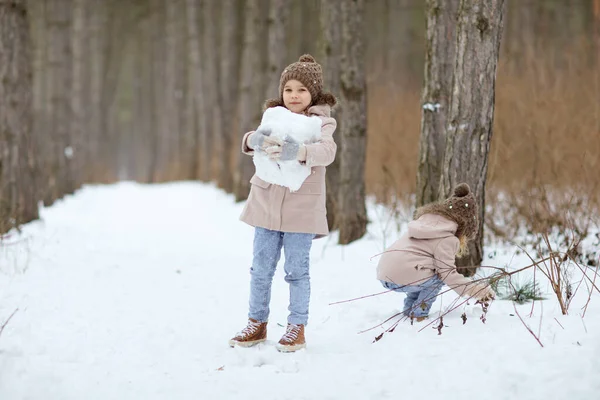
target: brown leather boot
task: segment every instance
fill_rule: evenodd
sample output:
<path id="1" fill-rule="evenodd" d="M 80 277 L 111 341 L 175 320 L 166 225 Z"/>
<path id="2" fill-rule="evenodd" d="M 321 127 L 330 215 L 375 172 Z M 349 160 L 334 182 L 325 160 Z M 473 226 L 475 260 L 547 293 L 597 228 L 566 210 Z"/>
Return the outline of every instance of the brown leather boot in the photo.
<path id="1" fill-rule="evenodd" d="M 267 336 L 267 322 L 259 322 L 251 318 L 249 318 L 247 326 L 243 330 L 239 332 L 229 341 L 229 345 L 232 347 L 238 346 L 243 347 L 250 347 L 265 341 Z"/>
<path id="2" fill-rule="evenodd" d="M 304 325 L 289 324 L 289 322 L 287 326 L 286 332 L 279 341 L 277 346 L 277 350 L 281 352 L 294 352 L 298 350 L 302 349 L 306 347 L 304 332 Z"/>

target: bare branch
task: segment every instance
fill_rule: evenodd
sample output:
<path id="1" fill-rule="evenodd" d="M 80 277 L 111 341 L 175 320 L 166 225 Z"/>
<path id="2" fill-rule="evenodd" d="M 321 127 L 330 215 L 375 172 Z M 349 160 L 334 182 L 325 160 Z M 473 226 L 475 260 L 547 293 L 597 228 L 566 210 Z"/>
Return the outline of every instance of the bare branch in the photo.
<path id="1" fill-rule="evenodd" d="M 13 312 L 0 328 L 0 336 L 1 336 L 4 329 L 15 314 L 19 309 L 18 308 L 13 311 Z"/>

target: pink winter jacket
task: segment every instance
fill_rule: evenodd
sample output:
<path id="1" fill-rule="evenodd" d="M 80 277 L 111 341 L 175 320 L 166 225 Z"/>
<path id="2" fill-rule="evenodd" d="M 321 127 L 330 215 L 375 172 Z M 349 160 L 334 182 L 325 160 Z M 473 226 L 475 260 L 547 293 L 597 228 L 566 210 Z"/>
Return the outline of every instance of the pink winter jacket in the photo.
<path id="1" fill-rule="evenodd" d="M 310 233 L 316 234 L 316 238 L 323 237 L 329 233 L 326 216 L 326 200 L 325 167 L 334 161 L 337 147 L 333 139 L 333 134 L 337 125 L 336 121 L 330 115 L 330 105 L 318 105 L 309 108 L 308 115 L 316 115 L 322 120 L 320 140 L 316 143 L 306 145 L 306 165 L 311 167 L 311 174 L 306 179 L 298 191 L 291 192 L 288 188 L 266 182 L 255 175 L 250 179 L 251 190 L 240 219 L 250 225 L 283 232 Z M 242 153 L 253 156 L 254 151 L 247 146 L 247 140 L 252 131 L 245 134 L 242 143 Z"/>
<path id="2" fill-rule="evenodd" d="M 408 226 L 408 232 L 402 236 L 382 255 L 377 268 L 377 279 L 401 285 L 414 285 L 422 283 L 436 274 L 451 288 L 461 296 L 470 297 L 481 299 L 490 295 L 495 297 L 495 293 L 488 285 L 478 282 L 474 282 L 458 273 L 455 266 L 455 256 L 459 248 L 459 239 L 454 235 L 457 228 L 456 222 L 435 214 L 425 214 L 418 219 L 410 222 Z"/>

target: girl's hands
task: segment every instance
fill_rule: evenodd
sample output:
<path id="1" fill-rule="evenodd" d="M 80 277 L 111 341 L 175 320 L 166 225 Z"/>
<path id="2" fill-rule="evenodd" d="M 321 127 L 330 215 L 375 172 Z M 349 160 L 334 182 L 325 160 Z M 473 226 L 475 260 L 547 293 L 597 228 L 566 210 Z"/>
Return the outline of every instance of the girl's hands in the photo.
<path id="1" fill-rule="evenodd" d="M 289 137 L 282 141 L 281 139 L 275 138 L 272 139 L 276 144 L 265 149 L 270 159 L 276 161 L 288 161 L 292 160 L 305 161 L 306 159 L 306 147 L 293 139 L 289 138 Z"/>
<path id="2" fill-rule="evenodd" d="M 484 302 L 488 302 L 494 300 L 496 296 L 495 292 L 488 286 L 487 286 L 480 296 L 479 301 Z"/>
<path id="3" fill-rule="evenodd" d="M 272 139 L 268 137 L 271 135 L 271 131 L 264 129 L 258 129 L 248 137 L 247 141 L 248 147 L 255 151 L 260 150 L 264 150 L 268 146 L 272 143 L 266 139 Z"/>

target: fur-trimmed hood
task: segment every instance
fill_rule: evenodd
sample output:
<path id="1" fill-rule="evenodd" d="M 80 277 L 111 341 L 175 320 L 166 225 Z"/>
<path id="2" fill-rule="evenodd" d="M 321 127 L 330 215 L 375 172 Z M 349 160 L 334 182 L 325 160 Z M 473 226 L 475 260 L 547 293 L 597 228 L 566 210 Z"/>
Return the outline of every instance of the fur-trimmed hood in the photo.
<path id="1" fill-rule="evenodd" d="M 337 100 L 335 96 L 328 92 L 322 92 L 313 100 L 308 108 L 309 110 L 312 106 L 327 105 L 333 108 L 337 104 Z M 280 106 L 285 107 L 283 99 L 271 99 L 267 100 L 264 104 L 264 110 L 274 107 Z"/>

